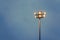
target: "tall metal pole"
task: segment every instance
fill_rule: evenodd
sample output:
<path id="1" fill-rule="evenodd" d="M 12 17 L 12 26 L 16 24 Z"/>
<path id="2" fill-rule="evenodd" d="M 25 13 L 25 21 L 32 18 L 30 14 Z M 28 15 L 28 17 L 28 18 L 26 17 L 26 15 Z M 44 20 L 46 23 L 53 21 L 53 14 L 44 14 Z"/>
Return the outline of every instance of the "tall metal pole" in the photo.
<path id="1" fill-rule="evenodd" d="M 38 18 L 38 28 L 39 32 L 38 30 L 39 34 L 38 32 L 39 40 L 41 40 L 41 20 L 40 19 L 45 17 L 46 13 L 47 12 L 38 11 L 40 12 L 35 13 L 37 12 L 34 12 L 35 18 Z"/>
<path id="2" fill-rule="evenodd" d="M 39 33 L 39 40 L 41 40 L 41 25 L 40 21 L 41 23 L 40 19 L 38 19 L 38 23 Z"/>

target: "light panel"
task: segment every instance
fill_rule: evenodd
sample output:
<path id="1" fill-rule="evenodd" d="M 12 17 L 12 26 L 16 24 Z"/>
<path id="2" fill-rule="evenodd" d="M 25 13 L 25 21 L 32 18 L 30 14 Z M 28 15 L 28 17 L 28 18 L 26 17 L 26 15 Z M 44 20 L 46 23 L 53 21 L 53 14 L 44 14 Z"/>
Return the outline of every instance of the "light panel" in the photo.
<path id="1" fill-rule="evenodd" d="M 46 12 L 38 11 L 40 12 L 35 13 L 37 12 L 34 12 L 35 18 L 39 18 L 37 19 L 44 18 L 46 16 Z"/>

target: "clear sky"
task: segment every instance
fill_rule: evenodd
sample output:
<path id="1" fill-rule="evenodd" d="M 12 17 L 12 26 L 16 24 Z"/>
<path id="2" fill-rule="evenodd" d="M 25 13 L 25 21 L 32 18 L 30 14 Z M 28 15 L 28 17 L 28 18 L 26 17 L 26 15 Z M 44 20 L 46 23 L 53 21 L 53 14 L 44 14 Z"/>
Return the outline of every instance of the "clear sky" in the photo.
<path id="1" fill-rule="evenodd" d="M 34 18 L 33 12 L 34 14 L 35 10 L 36 12 L 40 10 L 46 11 L 47 13 L 46 18 L 41 19 L 41 39 L 44 40 L 60 40 L 60 0 L 0 0 L 0 40 L 38 40 L 38 20 Z"/>

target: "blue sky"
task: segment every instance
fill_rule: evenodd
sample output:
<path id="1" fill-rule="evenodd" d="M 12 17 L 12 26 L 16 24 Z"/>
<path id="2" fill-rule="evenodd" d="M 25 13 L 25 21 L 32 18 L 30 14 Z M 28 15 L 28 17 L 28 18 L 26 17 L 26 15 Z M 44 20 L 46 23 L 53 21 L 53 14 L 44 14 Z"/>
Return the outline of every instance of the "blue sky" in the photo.
<path id="1" fill-rule="evenodd" d="M 34 14 L 35 10 L 36 12 L 40 10 L 48 12 L 47 13 L 46 18 L 41 19 L 41 39 L 44 40 L 60 40 L 60 17 L 59 19 L 60 15 L 60 10 L 59 12 L 60 8 L 60 0 L 0 0 L 0 40 L 38 40 L 38 20 L 34 18 L 33 12 Z"/>

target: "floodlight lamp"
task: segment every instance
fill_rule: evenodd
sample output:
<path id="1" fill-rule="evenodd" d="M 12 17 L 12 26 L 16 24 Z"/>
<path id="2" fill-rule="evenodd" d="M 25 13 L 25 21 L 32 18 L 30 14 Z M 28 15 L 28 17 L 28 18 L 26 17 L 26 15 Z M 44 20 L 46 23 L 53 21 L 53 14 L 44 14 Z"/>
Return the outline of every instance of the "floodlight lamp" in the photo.
<path id="1" fill-rule="evenodd" d="M 44 15 L 46 15 L 46 12 L 44 12 Z"/>
<path id="2" fill-rule="evenodd" d="M 37 18 L 37 16 L 34 17 Z"/>
<path id="3" fill-rule="evenodd" d="M 38 12 L 38 14 L 42 14 L 42 12 Z"/>
<path id="4" fill-rule="evenodd" d="M 39 18 L 43 16 L 41 15 L 39 15 Z"/>
<path id="5" fill-rule="evenodd" d="M 36 15 L 36 12 L 34 12 L 34 15 Z"/>
<path id="6" fill-rule="evenodd" d="M 45 16 L 47 15 L 43 15 L 43 18 L 47 17 Z"/>

